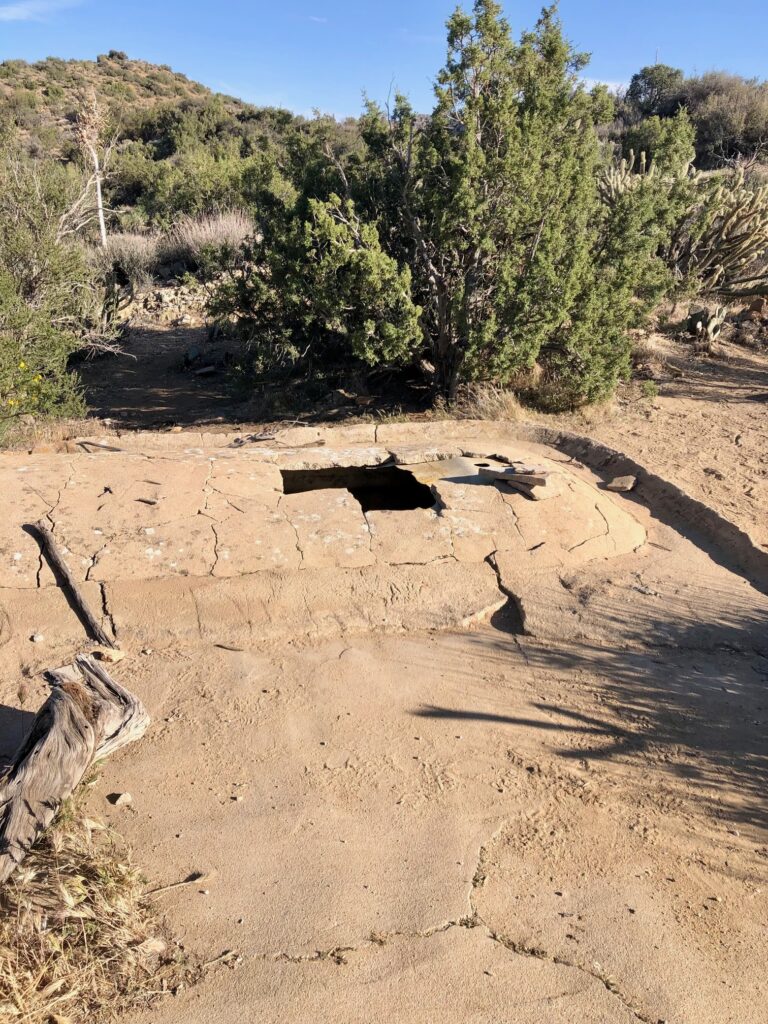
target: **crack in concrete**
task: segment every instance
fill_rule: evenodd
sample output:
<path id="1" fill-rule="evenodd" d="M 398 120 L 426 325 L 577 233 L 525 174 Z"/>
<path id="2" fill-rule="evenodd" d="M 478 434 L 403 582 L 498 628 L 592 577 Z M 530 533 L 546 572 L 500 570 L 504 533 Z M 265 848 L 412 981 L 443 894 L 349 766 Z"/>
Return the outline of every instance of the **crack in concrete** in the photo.
<path id="1" fill-rule="evenodd" d="M 374 558 L 376 560 L 373 550 L 373 542 L 374 536 L 372 526 L 369 520 L 366 512 L 362 511 L 362 505 L 361 507 L 361 511 L 368 535 L 368 548 L 369 552 Z"/>
<path id="2" fill-rule="evenodd" d="M 205 514 L 203 510 L 207 507 L 207 501 L 211 491 L 210 482 L 213 475 L 215 459 L 209 457 L 208 462 L 208 469 L 207 474 L 202 486 L 201 490 L 203 497 L 203 504 L 202 508 L 198 508 L 198 514 Z"/>
<path id="3" fill-rule="evenodd" d="M 498 564 L 497 559 L 498 549 L 496 549 L 483 560 L 490 566 L 496 576 L 497 586 L 499 590 L 507 599 L 513 603 L 519 615 L 524 635 L 530 636 L 534 635 L 526 628 L 526 613 L 523 604 L 519 597 L 504 584 Z M 516 644 L 527 665 L 529 660 L 516 637 L 514 637 Z"/>
<path id="4" fill-rule="evenodd" d="M 514 954 L 551 963 L 578 971 L 599 982 L 638 1020 L 645 1024 L 658 1024 L 659 1018 L 650 1016 L 636 1005 L 619 987 L 616 981 L 596 963 L 592 968 L 549 952 L 545 949 L 512 939 L 500 933 L 494 932 L 482 921 L 492 939 Z"/>
<path id="5" fill-rule="evenodd" d="M 609 521 L 597 503 L 595 509 L 604 521 L 606 528 L 605 536 L 613 543 L 614 552 L 616 549 L 616 540 L 612 533 Z"/>
<path id="6" fill-rule="evenodd" d="M 113 615 L 109 607 L 107 583 L 102 581 L 99 585 L 100 591 L 102 611 L 103 616 L 109 624 L 113 636 L 117 641 L 117 631 Z"/>
<path id="7" fill-rule="evenodd" d="M 283 514 L 286 521 L 292 529 L 295 535 L 295 539 L 296 549 L 300 557 L 300 561 L 299 568 L 302 568 L 304 561 L 304 553 L 301 544 L 298 529 L 294 523 L 282 511 L 281 506 L 283 498 L 281 497 L 278 502 L 277 506 L 277 510 Z"/>
<path id="8" fill-rule="evenodd" d="M 88 567 L 84 576 L 84 581 L 89 582 L 91 581 L 91 574 L 93 570 L 97 565 L 101 556 L 108 547 L 111 542 L 108 540 L 92 555 L 86 557 L 90 557 L 91 563 Z"/>
<path id="9" fill-rule="evenodd" d="M 573 960 L 551 953 L 544 948 L 530 943 L 513 939 L 509 936 L 494 930 L 483 917 L 476 905 L 474 895 L 477 890 L 483 887 L 487 879 L 488 849 L 494 841 L 508 825 L 508 821 L 502 821 L 489 839 L 482 844 L 479 850 L 475 871 L 469 896 L 471 915 L 477 926 L 482 926 L 492 940 L 517 955 L 549 962 L 578 971 L 601 983 L 630 1012 L 643 1024 L 657 1024 L 658 1018 L 653 1018 L 637 1007 L 630 997 L 623 993 L 615 979 L 596 962 L 590 967 Z"/>
<path id="10" fill-rule="evenodd" d="M 599 508 L 597 504 L 594 505 L 595 509 L 603 520 L 606 528 L 603 532 L 587 538 L 572 547 L 567 549 L 569 553 L 570 553 L 590 542 L 601 538 L 610 536 L 611 533 L 610 526 L 606 517 Z"/>
<path id="11" fill-rule="evenodd" d="M 220 558 L 219 547 L 219 538 L 215 524 L 211 523 L 211 529 L 213 533 L 214 541 L 214 560 L 209 573 L 210 576 L 214 576 Z"/>
<path id="12" fill-rule="evenodd" d="M 502 820 L 493 833 L 479 848 L 475 869 L 467 896 L 469 912 L 463 916 L 443 922 L 419 931 L 395 931 L 371 934 L 368 938 L 353 944 L 337 944 L 331 947 L 303 954 L 293 954 L 286 950 L 263 954 L 256 959 L 297 964 L 330 960 L 340 966 L 347 963 L 347 954 L 385 946 L 395 938 L 426 939 L 458 927 L 468 929 L 481 928 L 490 939 L 515 955 L 547 962 L 576 971 L 601 984 L 640 1024 L 658 1024 L 659 1017 L 650 1014 L 623 991 L 618 981 L 597 962 L 587 965 L 555 953 L 530 942 L 516 939 L 491 927 L 481 914 L 476 904 L 475 895 L 484 885 L 488 877 L 489 857 L 488 851 L 494 841 L 509 825 L 508 820 Z M 566 992 L 555 998 L 562 998 L 575 994 Z"/>
<path id="13" fill-rule="evenodd" d="M 56 525 L 53 515 L 61 502 L 63 492 L 71 483 L 75 477 L 76 471 L 73 463 L 68 460 L 69 470 L 69 475 L 63 486 L 57 492 L 57 496 L 52 505 L 49 500 L 35 488 L 30 486 L 29 488 L 41 501 L 50 506 L 44 514 L 44 518 L 48 520 L 52 532 L 55 531 Z M 38 566 L 36 574 L 36 589 L 41 589 L 41 581 L 42 573 L 45 562 L 42 548 L 40 548 L 38 559 Z"/>
<path id="14" fill-rule="evenodd" d="M 360 941 L 354 945 L 336 945 L 327 949 L 319 950 L 304 954 L 293 954 L 285 950 L 274 953 L 261 954 L 257 959 L 279 962 L 305 963 L 331 960 L 340 965 L 348 962 L 344 954 L 356 952 L 377 947 L 383 947 L 396 938 L 415 939 L 427 939 L 456 927 L 472 928 L 477 926 L 477 921 L 470 915 L 437 924 L 420 931 L 406 931 L 374 932 L 366 939 Z"/>
<path id="15" fill-rule="evenodd" d="M 256 959 L 296 964 L 331 961 L 340 966 L 348 964 L 347 954 L 361 952 L 385 946 L 395 938 L 414 939 L 427 939 L 455 928 L 475 929 L 482 928 L 487 937 L 514 955 L 547 962 L 576 971 L 601 984 L 628 1011 L 642 1024 L 658 1024 L 659 1018 L 651 1016 L 643 1009 L 638 1007 L 621 989 L 616 981 L 595 962 L 592 968 L 552 953 L 541 947 L 513 939 L 492 929 L 477 911 L 473 910 L 471 914 L 430 927 L 421 931 L 395 931 L 384 933 L 372 933 L 369 938 L 352 945 L 337 944 L 329 948 L 302 954 L 294 954 L 284 950 L 260 955 Z M 550 998 L 559 999 L 578 994 L 578 992 L 565 992 Z"/>

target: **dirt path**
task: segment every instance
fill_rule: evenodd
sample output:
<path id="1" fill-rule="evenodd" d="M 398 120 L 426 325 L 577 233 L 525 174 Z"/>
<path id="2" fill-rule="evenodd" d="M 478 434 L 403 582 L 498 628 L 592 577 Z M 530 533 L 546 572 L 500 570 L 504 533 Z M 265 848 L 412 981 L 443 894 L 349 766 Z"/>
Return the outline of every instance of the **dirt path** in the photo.
<path id="1" fill-rule="evenodd" d="M 673 481 L 749 533 L 757 543 L 768 549 L 768 353 L 758 353 L 733 345 L 725 346 L 727 360 L 706 360 L 691 355 L 690 346 L 663 343 L 671 365 L 682 368 L 682 377 L 659 368 L 659 396 L 651 401 L 641 399 L 639 383 L 620 390 L 612 412 L 603 418 L 595 412 L 562 420 L 571 429 L 608 444 Z"/>
<path id="2" fill-rule="evenodd" d="M 121 355 L 107 355 L 79 364 L 78 370 L 84 385 L 86 403 L 92 416 L 111 419 L 118 429 L 152 429 L 174 425 L 187 426 L 238 422 L 242 405 L 236 396 L 228 365 L 235 346 L 231 341 L 210 341 L 205 327 L 134 327 L 127 333 Z M 215 372 L 201 375 L 195 372 L 212 365 Z"/>

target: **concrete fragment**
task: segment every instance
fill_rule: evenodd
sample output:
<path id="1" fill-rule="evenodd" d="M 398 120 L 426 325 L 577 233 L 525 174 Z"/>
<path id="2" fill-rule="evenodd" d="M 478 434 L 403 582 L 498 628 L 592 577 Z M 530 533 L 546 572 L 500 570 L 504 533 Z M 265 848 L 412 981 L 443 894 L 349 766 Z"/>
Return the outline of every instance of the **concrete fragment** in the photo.
<path id="1" fill-rule="evenodd" d="M 630 475 L 612 478 L 605 486 L 607 490 L 618 492 L 628 492 L 633 490 L 637 483 L 637 477 Z"/>

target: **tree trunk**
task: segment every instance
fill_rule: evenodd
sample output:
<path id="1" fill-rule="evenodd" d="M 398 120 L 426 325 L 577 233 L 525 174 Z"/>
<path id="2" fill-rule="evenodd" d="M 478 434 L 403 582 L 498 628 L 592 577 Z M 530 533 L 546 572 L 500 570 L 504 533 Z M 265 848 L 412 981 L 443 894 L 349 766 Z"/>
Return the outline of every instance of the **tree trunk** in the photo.
<path id="1" fill-rule="evenodd" d="M 98 152 L 95 147 L 89 147 L 89 152 L 93 163 L 95 184 L 96 202 L 100 236 L 101 244 L 103 248 L 107 248 L 107 234 L 104 210 L 102 187 L 102 181 L 103 175 Z"/>
<path id="2" fill-rule="evenodd" d="M 57 546 L 54 536 L 44 520 L 40 520 L 32 529 L 37 533 L 43 551 L 56 578 L 81 621 L 93 639 L 103 646 L 115 649 L 118 645 L 103 629 L 90 610 Z"/>
<path id="3" fill-rule="evenodd" d="M 79 655 L 73 665 L 46 673 L 52 692 L 38 713 L 27 736 L 0 781 L 0 883 L 4 882 L 22 861 L 39 835 L 51 823 L 63 800 L 69 797 L 94 761 L 141 737 L 149 724 L 149 716 L 138 698 L 111 679 L 105 670 L 90 658 Z"/>

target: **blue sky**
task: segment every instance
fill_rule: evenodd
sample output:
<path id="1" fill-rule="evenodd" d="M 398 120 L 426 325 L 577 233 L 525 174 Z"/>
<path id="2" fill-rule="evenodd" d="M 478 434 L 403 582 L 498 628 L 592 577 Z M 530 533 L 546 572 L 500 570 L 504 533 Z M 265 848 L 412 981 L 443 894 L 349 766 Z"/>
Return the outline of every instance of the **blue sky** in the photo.
<path id="1" fill-rule="evenodd" d="M 113 48 L 125 50 L 130 56 L 167 64 L 210 87 L 261 104 L 281 105 L 305 114 L 316 107 L 339 116 L 360 112 L 362 92 L 384 101 L 392 85 L 407 93 L 418 108 L 427 109 L 431 96 L 431 81 L 444 56 L 444 22 L 456 4 L 451 0 L 217 0 L 0 0 L 0 59 L 21 58 L 32 61 L 51 55 L 67 58 L 89 58 Z M 639 67 L 658 59 L 691 72 L 723 67 L 748 76 L 768 77 L 768 0 L 741 0 L 729 5 L 720 0 L 561 0 L 561 13 L 568 36 L 579 48 L 593 53 L 588 76 L 613 83 L 626 82 Z M 542 3 L 529 0 L 509 0 L 504 7 L 516 32 L 534 23 Z"/>

